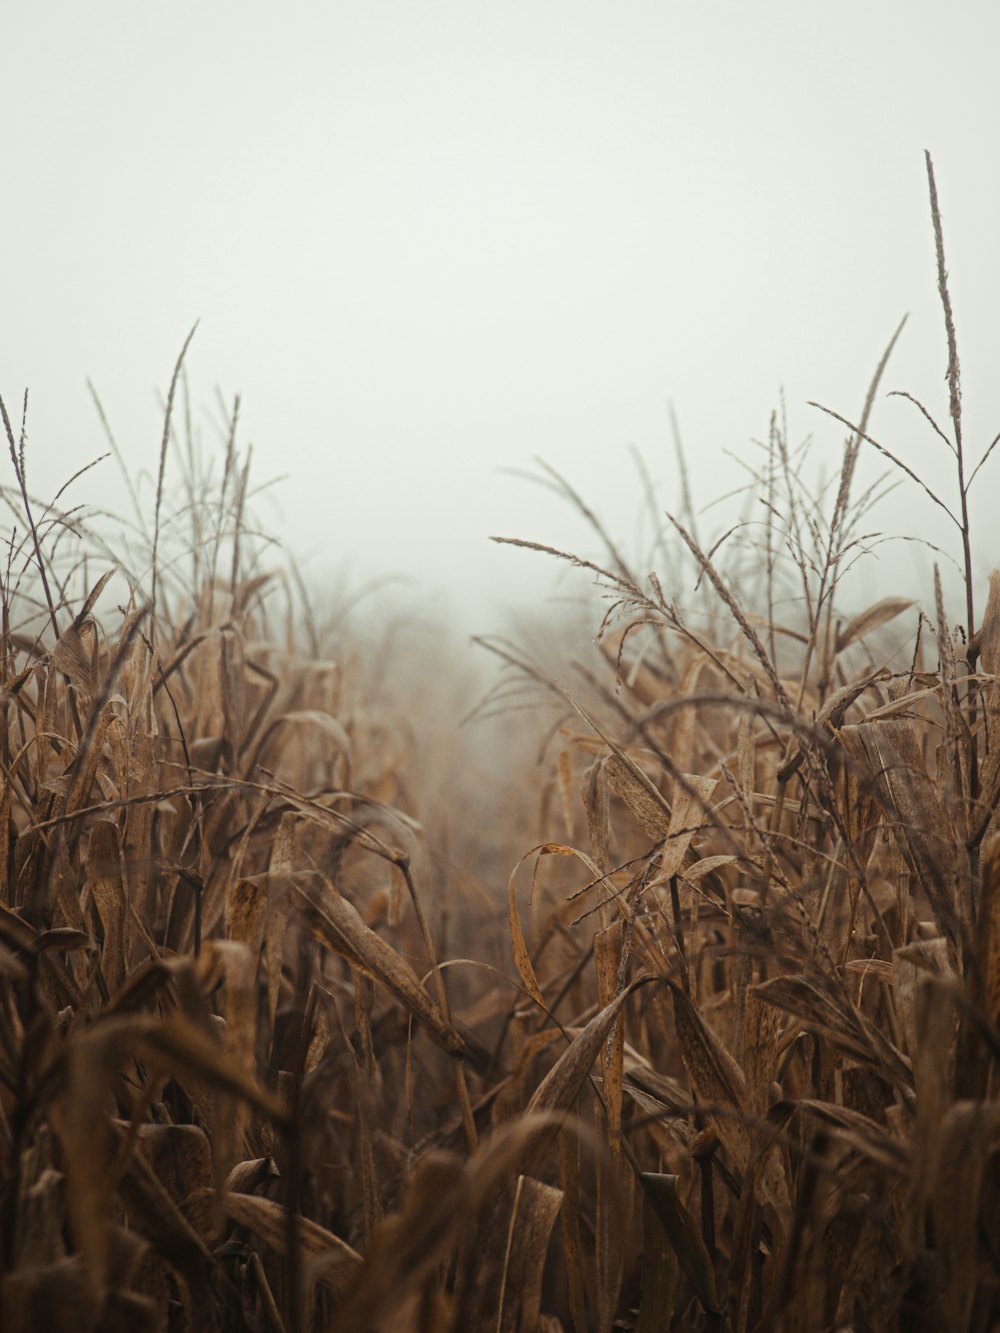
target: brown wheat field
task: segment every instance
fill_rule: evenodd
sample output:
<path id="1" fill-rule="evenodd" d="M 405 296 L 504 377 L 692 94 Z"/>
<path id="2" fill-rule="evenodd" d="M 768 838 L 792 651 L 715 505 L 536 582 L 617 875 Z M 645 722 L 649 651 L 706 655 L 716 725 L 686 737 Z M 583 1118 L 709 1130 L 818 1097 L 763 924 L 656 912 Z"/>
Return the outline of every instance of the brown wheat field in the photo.
<path id="1" fill-rule="evenodd" d="M 959 367 L 932 164 L 926 161 L 948 347 L 949 420 L 941 426 L 913 399 L 953 460 L 952 488 L 924 496 L 948 513 L 965 578 L 955 607 L 938 577 L 923 608 L 888 591 L 848 614 L 838 600 L 878 491 L 854 485 L 859 456 L 870 449 L 909 487 L 925 483 L 868 429 L 890 344 L 857 421 L 847 419 L 838 476 L 815 493 L 777 415 L 751 478 L 755 525 L 711 549 L 702 543 L 679 457 L 682 506 L 661 535 L 658 574 L 635 568 L 566 480 L 547 479 L 591 521 L 604 556 L 590 560 L 516 538 L 598 586 L 594 658 L 549 666 L 515 640 L 486 640 L 503 669 L 479 709 L 526 746 L 488 745 L 490 776 L 419 742 L 420 691 L 388 687 L 379 675 L 403 647 L 367 642 L 309 612 L 294 572 L 254 529 L 248 465 L 237 444 L 237 404 L 219 476 L 207 475 L 177 425 L 183 351 L 167 399 L 155 502 L 112 544 L 98 522 L 28 491 L 24 432 L 2 411 L 11 460 L 2 578 L 0 784 L 0 1323 L 6 1333 L 46 1330 L 500 1333 L 997 1329 L 1000 1318 L 1000 576 L 973 568 L 969 498 L 994 445 L 971 452 L 963 439 Z M 187 460 L 178 497 L 165 478 L 174 443 Z"/>

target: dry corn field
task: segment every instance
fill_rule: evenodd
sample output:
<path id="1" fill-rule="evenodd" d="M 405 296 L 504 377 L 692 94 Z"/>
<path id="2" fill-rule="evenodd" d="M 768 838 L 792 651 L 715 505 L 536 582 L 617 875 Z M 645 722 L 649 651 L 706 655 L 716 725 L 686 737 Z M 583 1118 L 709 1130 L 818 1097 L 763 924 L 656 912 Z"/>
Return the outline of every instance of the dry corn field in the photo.
<path id="1" fill-rule="evenodd" d="M 923 497 L 948 511 L 965 580 L 955 607 L 937 579 L 924 609 L 887 591 L 849 614 L 837 601 L 878 491 L 856 486 L 858 457 L 870 450 L 910 487 L 924 484 L 869 433 L 886 353 L 828 492 L 813 495 L 778 419 L 754 466 L 754 524 L 709 551 L 688 501 L 660 536 L 658 574 L 637 571 L 566 482 L 548 479 L 592 521 L 605 556 L 568 560 L 603 591 L 593 663 L 551 671 L 515 642 L 491 641 L 504 669 L 482 707 L 533 740 L 540 763 L 513 757 L 488 792 L 458 764 L 429 797 L 407 702 L 375 682 L 371 650 L 313 622 L 249 521 L 247 468 L 236 446 L 236 410 L 218 480 L 200 474 L 193 452 L 176 505 L 165 482 L 181 361 L 167 401 L 156 501 L 112 550 L 98 523 L 29 494 L 23 432 L 2 413 L 12 461 L 3 585 L 0 811 L 0 1326 L 8 1333 L 48 1330 L 474 1331 L 988 1330 L 1000 1327 L 1000 576 L 973 568 L 968 499 L 992 448 L 968 452 L 938 206 L 928 159 L 939 282 L 948 336 L 950 491 Z M 510 711 L 523 690 L 555 712 Z"/>

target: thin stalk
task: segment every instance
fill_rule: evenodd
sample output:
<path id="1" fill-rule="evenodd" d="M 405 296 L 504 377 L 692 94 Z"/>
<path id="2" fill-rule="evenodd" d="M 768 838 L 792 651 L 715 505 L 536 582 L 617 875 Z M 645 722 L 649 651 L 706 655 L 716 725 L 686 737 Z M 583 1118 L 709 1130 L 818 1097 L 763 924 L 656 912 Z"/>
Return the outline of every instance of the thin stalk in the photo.
<path id="1" fill-rule="evenodd" d="M 45 595 L 50 621 L 56 640 L 60 633 L 41 548 L 37 529 L 32 513 L 26 485 L 25 466 L 25 440 L 26 436 L 25 423 L 27 410 L 28 392 L 25 390 L 19 447 L 15 441 L 5 404 L 0 396 L 0 410 L 9 444 L 10 452 L 23 503 L 28 524 L 32 539 L 36 561 Z"/>
<path id="2" fill-rule="evenodd" d="M 973 578 L 968 507 L 968 488 L 966 483 L 962 428 L 961 379 L 954 320 L 948 284 L 943 241 L 943 232 L 932 159 L 929 152 L 925 152 L 935 243 L 939 293 L 945 318 L 948 353 L 947 377 L 949 388 L 949 408 L 953 427 L 961 509 L 961 529 L 965 569 L 967 632 L 971 638 L 975 628 Z"/>
<path id="3" fill-rule="evenodd" d="M 165 409 L 163 433 L 161 443 L 158 475 L 154 514 L 154 527 L 152 557 L 151 618 L 151 636 L 155 644 L 157 599 L 158 554 L 166 459 L 171 427 L 171 420 L 176 389 L 184 358 L 198 325 L 196 321 L 186 338 L 174 368 Z"/>
<path id="4" fill-rule="evenodd" d="M 945 260 L 942 225 L 932 158 L 929 152 L 925 152 L 935 244 L 939 293 L 944 314 L 948 349 L 947 377 L 949 388 L 949 408 L 953 429 L 961 518 L 960 522 L 965 578 L 967 642 L 972 642 L 975 633 L 974 590 L 968 499 L 969 486 L 965 478 L 965 465 L 962 430 L 961 378 L 956 335 Z M 970 680 L 967 686 L 966 699 L 969 734 L 968 744 L 970 795 L 972 802 L 978 801 L 979 789 L 978 753 L 975 733 L 977 717 L 977 693 L 975 681 Z"/>

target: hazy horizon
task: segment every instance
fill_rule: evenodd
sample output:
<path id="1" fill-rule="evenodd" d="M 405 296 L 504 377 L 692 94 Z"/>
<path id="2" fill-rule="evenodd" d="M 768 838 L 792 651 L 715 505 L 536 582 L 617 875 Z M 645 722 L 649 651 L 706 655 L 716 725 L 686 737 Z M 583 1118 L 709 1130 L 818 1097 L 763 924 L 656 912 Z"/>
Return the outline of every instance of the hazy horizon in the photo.
<path id="1" fill-rule="evenodd" d="M 8 186 L 0 388 L 13 418 L 28 386 L 29 481 L 45 497 L 107 447 L 85 380 L 93 380 L 130 469 L 155 474 L 162 420 L 157 405 L 189 328 L 201 320 L 186 361 L 196 427 L 221 464 L 215 385 L 229 404 L 241 393 L 241 445 L 253 444 L 257 482 L 285 475 L 260 510 L 319 586 L 349 570 L 356 585 L 400 571 L 422 601 L 452 604 L 458 618 L 483 629 L 488 606 L 543 596 L 550 574 L 542 558 L 489 543 L 495 533 L 593 553 L 597 544 L 565 505 L 517 476 L 541 457 L 568 479 L 621 540 L 641 540 L 642 493 L 630 449 L 644 456 L 664 510 L 681 506 L 667 403 L 674 403 L 699 505 L 741 483 L 730 454 L 749 456 L 784 392 L 792 444 L 814 434 L 816 466 L 833 471 L 845 431 L 806 404 L 812 398 L 856 420 L 874 367 L 902 316 L 910 314 L 877 404 L 872 431 L 942 488 L 954 485 L 942 447 L 913 406 L 884 392 L 906 388 L 946 422 L 945 339 L 938 299 L 923 150 L 934 154 L 964 377 L 967 445 L 974 462 L 1000 425 L 990 323 L 1000 273 L 993 234 L 1000 183 L 983 141 L 1000 108 L 991 64 L 1000 39 L 1000 10 L 982 3 L 955 6 L 945 23 L 931 4 L 845 4 L 830 18 L 784 0 L 749 9 L 707 4 L 678 16 L 658 4 L 484 8 L 445 2 L 278 11 L 259 3 L 174 6 L 160 13 L 114 1 L 94 11 L 62 2 L 9 14 L 3 121 Z M 958 547 L 925 497 L 908 482 L 885 510 L 884 525 Z M 123 505 L 112 460 L 79 481 L 71 500 Z M 885 548 L 886 593 L 909 576 L 910 548 Z M 866 450 L 865 478 L 882 470 Z"/>

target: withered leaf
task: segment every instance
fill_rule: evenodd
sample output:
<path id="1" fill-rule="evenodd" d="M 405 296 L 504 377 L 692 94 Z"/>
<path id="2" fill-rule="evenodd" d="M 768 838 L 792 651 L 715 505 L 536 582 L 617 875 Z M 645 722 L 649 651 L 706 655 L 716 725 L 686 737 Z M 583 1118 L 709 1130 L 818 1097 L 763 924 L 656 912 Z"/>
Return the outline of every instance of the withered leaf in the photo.
<path id="1" fill-rule="evenodd" d="M 641 1176 L 643 1190 L 702 1305 L 709 1314 L 717 1312 L 718 1302 L 714 1269 L 699 1228 L 680 1198 L 675 1175 L 643 1172 Z"/>
<path id="2" fill-rule="evenodd" d="M 537 1329 L 540 1311 L 542 1281 L 551 1232 L 563 1200 L 563 1191 L 521 1174 L 517 1181 L 502 1274 L 499 1306 L 496 1323 L 497 1333 L 518 1333 L 522 1329 Z"/>
<path id="3" fill-rule="evenodd" d="M 835 652 L 840 653 L 852 643 L 888 623 L 914 605 L 913 600 L 895 596 L 890 596 L 882 599 L 854 617 L 839 633 L 836 640 Z"/>
<path id="4" fill-rule="evenodd" d="M 447 1019 L 425 989 L 411 966 L 380 936 L 365 925 L 357 910 L 325 880 L 322 893 L 314 887 L 306 888 L 297 883 L 294 888 L 306 906 L 307 915 L 315 935 L 329 947 L 346 958 L 362 972 L 384 985 L 425 1028 L 429 1035 L 448 1052 L 479 1062 L 489 1062 L 490 1055 L 462 1037 Z"/>
<path id="5" fill-rule="evenodd" d="M 749 1158 L 750 1144 L 745 1124 L 747 1091 L 742 1070 L 705 1022 L 687 994 L 678 987 L 672 985 L 671 990 L 678 1041 L 683 1061 L 699 1100 L 709 1106 L 732 1109 L 736 1114 L 723 1114 L 713 1119 L 720 1137 L 732 1154 L 740 1169 L 745 1171 Z"/>
<path id="6" fill-rule="evenodd" d="M 338 1296 L 343 1294 L 363 1263 L 362 1256 L 341 1238 L 308 1218 L 299 1217 L 296 1224 L 298 1240 L 308 1273 L 312 1279 L 327 1287 Z M 251 1231 L 283 1257 L 286 1253 L 289 1233 L 287 1211 L 282 1205 L 262 1197 L 227 1191 L 223 1199 L 224 1210 L 231 1220 Z"/>

